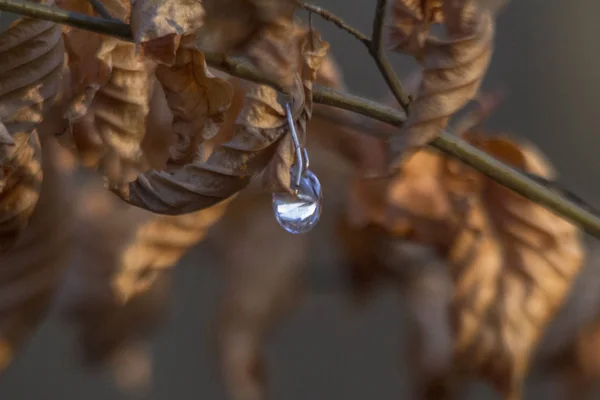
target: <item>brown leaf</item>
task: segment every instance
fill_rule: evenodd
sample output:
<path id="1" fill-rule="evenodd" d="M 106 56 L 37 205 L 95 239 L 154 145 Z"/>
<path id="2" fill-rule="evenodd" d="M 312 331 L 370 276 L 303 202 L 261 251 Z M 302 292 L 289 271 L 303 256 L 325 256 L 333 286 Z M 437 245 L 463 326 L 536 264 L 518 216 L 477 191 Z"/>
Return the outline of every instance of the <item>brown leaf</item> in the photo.
<path id="1" fill-rule="evenodd" d="M 133 3 L 132 16 L 132 28 L 135 41 L 142 46 L 145 56 L 170 66 L 175 60 L 180 39 L 185 36 L 193 37 L 201 50 L 222 53 L 234 52 L 244 54 L 265 74 L 281 83 L 283 87 L 293 88 L 295 71 L 298 67 L 299 57 L 294 39 L 296 27 L 291 18 L 297 5 L 294 0 L 206 0 L 202 2 L 195 0 L 164 0 L 158 1 L 138 0 Z"/>
<path id="2" fill-rule="evenodd" d="M 415 154 L 402 168 L 392 181 L 377 191 L 366 191 L 373 196 L 379 196 L 379 201 L 365 205 L 367 223 L 381 226 L 393 235 L 432 246 L 450 263 L 454 286 L 454 298 L 452 302 L 455 350 L 452 374 L 486 378 L 503 394 L 517 399 L 535 346 L 541 333 L 564 300 L 573 279 L 579 271 L 583 256 L 580 233 L 577 228 L 544 208 L 528 200 L 454 160 L 424 150 Z M 502 136 L 487 138 L 471 134 L 466 137 L 471 143 L 507 163 L 523 170 L 549 178 L 553 173 L 546 160 L 529 146 L 517 143 Z"/>
<path id="3" fill-rule="evenodd" d="M 201 0 L 161 0 L 157 1 L 143 0 L 132 0 L 131 24 L 133 36 L 136 44 L 140 45 L 144 56 L 161 64 L 171 66 L 175 63 L 182 36 L 189 36 L 199 28 L 204 22 L 204 7 Z"/>
<path id="4" fill-rule="evenodd" d="M 300 59 L 295 39 L 297 26 L 293 23 L 292 16 L 298 4 L 293 0 L 208 0 L 204 3 L 206 11 L 205 23 L 197 32 L 198 44 L 203 50 L 220 53 L 239 53 L 247 56 L 261 71 L 277 81 L 284 87 L 294 90 L 294 77 L 300 63 Z"/>
<path id="5" fill-rule="evenodd" d="M 215 137 L 219 131 L 219 127 L 231 102 L 232 96 L 232 87 L 227 81 L 214 76 L 209 72 L 203 55 L 200 51 L 194 49 L 186 50 L 182 49 L 178 52 L 176 63 L 172 66 L 159 65 L 156 71 L 157 77 L 163 88 L 168 103 L 173 115 L 173 130 L 177 137 L 175 145 L 170 149 L 170 162 L 174 164 L 185 164 L 193 160 L 198 153 L 206 153 L 200 150 L 202 143 Z"/>
<path id="6" fill-rule="evenodd" d="M 430 33 L 431 25 L 442 23 L 444 19 L 441 10 L 441 5 L 444 0 L 394 0 L 391 4 L 391 25 L 389 28 L 389 40 L 392 48 L 416 56 L 420 56 L 425 46 Z"/>
<path id="7" fill-rule="evenodd" d="M 62 294 L 61 307 L 78 331 L 85 359 L 89 363 L 109 362 L 119 356 L 122 346 L 127 346 L 148 335 L 162 320 L 170 290 L 170 271 L 190 248 L 202 240 L 211 226 L 221 217 L 228 205 L 225 201 L 215 207 L 191 214 L 179 216 L 160 216 L 129 206 L 103 189 L 100 181 L 85 185 L 80 196 L 79 222 L 81 235 L 75 259 Z"/>
<path id="8" fill-rule="evenodd" d="M 140 172 L 148 169 L 147 161 L 141 149 L 141 143 L 146 132 L 145 120 L 148 114 L 152 85 L 153 64 L 137 57 L 134 44 L 80 30 L 72 30 L 66 35 L 71 73 L 72 99 L 65 113 L 69 126 L 67 134 L 62 136 L 63 142 L 71 142 L 70 148 L 74 146 L 86 165 L 100 168 L 110 181 L 116 184 L 123 184 L 134 179 Z"/>
<path id="9" fill-rule="evenodd" d="M 455 266 L 455 300 L 457 309 L 456 356 L 462 367 L 488 377 L 502 393 L 519 395 L 532 352 L 543 331 L 566 297 L 572 281 L 581 267 L 583 256 L 579 229 L 553 213 L 486 178 L 480 195 L 469 214 L 449 254 L 450 260 Z M 484 139 L 474 137 L 473 143 L 501 160 L 529 172 L 549 178 L 553 175 L 551 168 L 539 154 L 529 147 L 519 145 L 503 137 Z"/>
<path id="10" fill-rule="evenodd" d="M 12 248 L 0 255 L 0 316 L 0 369 L 3 373 L 18 351 L 27 341 L 44 317 L 59 286 L 73 249 L 74 240 L 71 177 L 57 166 L 57 158 L 60 154 L 58 146 L 49 139 L 43 143 L 43 165 L 44 179 L 41 186 L 40 198 L 28 224 Z"/>
<path id="11" fill-rule="evenodd" d="M 296 124 L 296 131 L 301 145 L 306 142 L 307 126 L 312 116 L 312 89 L 313 83 L 317 78 L 317 73 L 329 49 L 329 44 L 320 38 L 319 33 L 306 31 L 300 43 L 302 56 L 304 60 L 300 74 L 304 89 L 302 110 L 299 116 L 295 118 Z M 291 192 L 291 171 L 295 158 L 295 150 L 291 134 L 288 127 L 284 137 L 279 142 L 276 153 L 263 174 L 263 181 L 266 188 L 271 191 L 286 191 Z M 281 113 L 278 118 L 273 118 L 273 123 L 278 127 L 286 124 L 286 113 Z"/>
<path id="12" fill-rule="evenodd" d="M 146 42 L 172 35 L 183 36 L 191 33 L 200 27 L 204 22 L 204 17 L 205 13 L 202 0 L 132 0 L 131 21 L 132 33 L 136 43 Z"/>
<path id="13" fill-rule="evenodd" d="M 178 165 L 179 152 L 171 153 L 166 170 L 161 172 L 152 171 L 141 176 L 126 188 L 112 188 L 116 193 L 129 203 L 156 213 L 167 214 L 184 214 L 208 207 L 230 197 L 247 186 L 251 179 L 262 171 L 271 159 L 279 138 L 288 131 L 284 110 L 274 89 L 264 86 L 255 86 L 246 93 L 246 102 L 231 135 L 231 140 L 224 143 L 217 139 L 218 145 L 213 148 L 215 141 L 210 141 L 208 150 L 202 145 L 214 135 L 213 124 L 205 124 L 203 129 L 209 132 L 202 141 L 200 137 L 194 140 L 197 146 L 192 163 Z M 292 104 L 294 117 L 299 121 L 299 130 L 305 132 L 305 123 L 300 116 L 303 112 L 306 118 L 310 117 L 309 106 L 304 106 L 305 92 L 313 88 L 307 80 L 303 87 L 298 78 L 297 89 L 293 94 Z M 303 74 L 308 79 L 314 79 L 315 72 L 318 67 L 316 59 L 327 49 L 328 44 L 321 44 L 320 38 L 315 38 L 316 52 L 305 50 L 307 61 Z M 191 116 L 195 103 L 186 102 L 185 107 L 191 111 L 183 110 L 183 103 L 173 103 L 176 99 L 172 97 L 170 107 L 176 115 Z M 219 107 L 213 121 L 222 122 L 225 118 L 223 107 Z M 181 45 L 180 52 L 197 51 Z M 221 91 L 224 86 L 220 84 L 212 86 L 215 90 Z M 229 134 L 223 134 L 223 138 L 228 138 Z M 205 94 L 206 98 L 210 99 L 213 97 Z M 196 53 L 198 58 L 202 53 Z"/>
<path id="14" fill-rule="evenodd" d="M 552 375 L 553 381 L 565 389 L 564 399 L 585 397 L 592 390 L 600 375 L 600 365 L 598 356 L 600 352 L 600 292 L 596 289 L 600 283 L 600 248 L 591 236 L 587 248 L 586 262 L 572 287 L 568 298 L 562 306 L 560 311 L 546 330 L 545 336 L 537 348 L 535 363 L 536 368 L 546 375 Z"/>
<path id="15" fill-rule="evenodd" d="M 414 55 L 423 67 L 422 77 L 417 95 L 410 107 L 409 116 L 400 135 L 391 139 L 392 164 L 396 168 L 405 149 L 413 147 L 421 147 L 437 137 L 446 126 L 450 117 L 476 95 L 491 59 L 494 34 L 494 17 L 490 8 L 484 6 L 477 0 L 446 1 L 442 0 L 396 0 L 393 4 L 391 38 L 393 49 Z M 428 32 L 432 23 L 444 23 L 447 34 L 444 38 L 435 37 Z"/>
<path id="16" fill-rule="evenodd" d="M 9 29 L 0 34 L 0 55 L 2 59 L 0 66 L 0 124 L 3 138 L 0 145 L 0 253 L 4 252 L 14 244 L 20 232 L 25 228 L 38 200 L 42 179 L 41 152 L 38 135 L 36 128 L 42 121 L 45 113 L 54 100 L 61 87 L 64 48 L 60 28 L 51 22 L 28 18 L 20 18 L 12 24 Z"/>

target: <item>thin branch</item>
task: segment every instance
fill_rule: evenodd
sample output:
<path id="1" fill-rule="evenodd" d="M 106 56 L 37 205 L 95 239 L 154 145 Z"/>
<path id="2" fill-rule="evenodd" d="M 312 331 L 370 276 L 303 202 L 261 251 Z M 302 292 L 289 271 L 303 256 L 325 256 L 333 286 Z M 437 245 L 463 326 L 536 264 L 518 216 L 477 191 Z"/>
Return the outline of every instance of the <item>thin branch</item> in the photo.
<path id="1" fill-rule="evenodd" d="M 477 170 L 532 201 L 546 207 L 557 214 L 579 226 L 590 234 L 600 238 L 600 218 L 575 202 L 561 195 L 497 160 L 453 135 L 445 131 L 429 145 L 458 159 Z M 11 12 L 35 18 L 52 21 L 117 37 L 129 41 L 133 40 L 129 25 L 121 22 L 108 20 L 40 5 L 26 0 L 0 0 L 0 10 Z M 318 103 L 348 110 L 397 127 L 401 127 L 406 118 L 404 113 L 363 98 L 316 85 L 313 89 L 313 100 Z M 237 77 L 279 88 L 277 84 L 271 81 L 255 69 L 246 63 L 227 57 L 206 53 L 207 64 Z M 376 135 L 384 140 L 390 135 L 382 131 L 372 130 L 364 132 Z"/>
<path id="2" fill-rule="evenodd" d="M 100 0 L 88 0 L 95 12 L 105 19 L 113 20 L 117 19 L 112 16 L 104 6 Z"/>
<path id="3" fill-rule="evenodd" d="M 383 45 L 383 33 L 385 26 L 385 15 L 387 4 L 387 0 L 378 0 L 373 26 L 373 33 L 371 39 L 347 24 L 342 19 L 330 12 L 320 7 L 305 3 L 299 3 L 303 8 L 320 16 L 324 19 L 333 23 L 341 29 L 349 33 L 364 44 L 373 58 L 391 92 L 405 111 L 408 111 L 410 100 L 409 96 L 403 88 L 401 83 L 384 52 Z"/>
<path id="4" fill-rule="evenodd" d="M 383 39 L 383 33 L 385 26 L 385 15 L 387 7 L 387 0 L 377 0 L 376 12 L 373 24 L 373 30 L 371 43 L 369 50 L 390 90 L 399 103 L 407 113 L 410 101 L 409 96 L 403 88 L 401 83 L 384 52 Z"/>
<path id="5" fill-rule="evenodd" d="M 371 40 L 365 35 L 356 29 L 352 27 L 340 18 L 334 14 L 318 6 L 306 3 L 301 2 L 300 6 L 310 12 L 318 15 L 325 20 L 331 22 L 337 26 L 341 29 L 347 32 L 363 43 L 365 46 L 370 47 Z"/>
<path id="6" fill-rule="evenodd" d="M 72 26 L 78 28 L 117 37 L 129 41 L 133 41 L 133 39 L 129 25 L 119 21 L 105 19 L 69 11 L 54 7 L 52 8 L 26 0 L 0 0 L 0 10 L 35 18 Z"/>

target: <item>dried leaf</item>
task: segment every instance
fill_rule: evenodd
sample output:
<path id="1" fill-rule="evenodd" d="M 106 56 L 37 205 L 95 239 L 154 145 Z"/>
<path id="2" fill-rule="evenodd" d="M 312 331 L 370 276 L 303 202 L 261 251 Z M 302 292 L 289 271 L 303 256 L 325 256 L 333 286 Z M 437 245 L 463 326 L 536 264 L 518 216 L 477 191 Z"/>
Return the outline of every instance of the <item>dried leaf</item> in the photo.
<path id="1" fill-rule="evenodd" d="M 170 36 L 181 36 L 189 34 L 198 29 L 204 22 L 204 18 L 205 12 L 202 0 L 132 0 L 131 20 L 132 34 L 137 44 L 154 40 Z"/>
<path id="2" fill-rule="evenodd" d="M 298 137 L 301 144 L 305 143 L 308 124 L 312 116 L 312 89 L 313 83 L 317 78 L 317 73 L 329 49 L 329 44 L 322 39 L 318 33 L 311 31 L 305 33 L 301 42 L 301 53 L 304 61 L 300 73 L 304 90 L 304 103 L 299 117 L 295 118 Z M 263 174 L 263 181 L 266 188 L 271 191 L 285 191 L 292 192 L 291 185 L 291 171 L 295 158 L 295 150 L 291 134 L 288 127 L 284 137 L 279 142 L 276 153 Z M 285 113 L 280 113 L 278 118 L 273 118 L 273 125 L 277 127 L 285 126 L 286 117 Z"/>
<path id="3" fill-rule="evenodd" d="M 410 159 L 392 181 L 377 188 L 365 187 L 361 193 L 376 197 L 362 206 L 365 217 L 358 222 L 381 226 L 394 236 L 406 237 L 412 241 L 430 245 L 437 249 L 449 262 L 454 283 L 454 298 L 452 303 L 455 347 L 454 364 L 450 374 L 487 378 L 503 395 L 518 398 L 534 347 L 538 341 L 541 333 L 564 300 L 573 279 L 579 271 L 583 256 L 579 229 L 549 211 L 455 161 L 429 151 L 420 151 Z M 471 133 L 466 137 L 471 143 L 507 163 L 531 173 L 549 177 L 552 173 L 549 164 L 532 148 L 501 137 L 486 138 Z"/>
<path id="4" fill-rule="evenodd" d="M 173 130 L 177 137 L 175 145 L 170 149 L 170 162 L 174 164 L 185 164 L 190 162 L 199 154 L 206 154 L 201 149 L 204 142 L 214 138 L 219 131 L 219 125 L 223 122 L 224 114 L 230 106 L 232 95 L 232 87 L 227 81 L 214 76 L 209 72 L 203 55 L 200 51 L 193 49 L 187 51 L 183 49 L 178 52 L 176 63 L 172 66 L 159 65 L 156 71 L 157 77 L 163 88 L 170 108 L 173 114 Z"/>
<path id="5" fill-rule="evenodd" d="M 539 371 L 552 376 L 553 380 L 565 390 L 563 399 L 574 398 L 584 398 L 592 389 L 600 376 L 600 367 L 598 355 L 600 350 L 600 294 L 597 289 L 600 279 L 600 247 L 594 242 L 590 242 L 587 247 L 588 251 L 585 265 L 572 287 L 569 297 L 564 303 L 560 311 L 546 330 L 545 336 L 537 348 L 535 363 Z"/>
<path id="6" fill-rule="evenodd" d="M 123 184 L 134 179 L 140 172 L 148 169 L 147 161 L 141 149 L 141 143 L 146 132 L 145 120 L 148 114 L 152 86 L 153 63 L 141 59 L 137 56 L 134 44 L 88 32 L 77 30 L 72 30 L 67 33 L 66 38 L 72 82 L 72 99 L 65 114 L 69 127 L 63 141 L 69 141 L 87 166 L 100 168 L 110 181 L 116 184 Z"/>
<path id="7" fill-rule="evenodd" d="M 78 331 L 85 361 L 91 363 L 112 362 L 119 359 L 122 351 L 151 333 L 163 319 L 171 285 L 170 270 L 190 248 L 203 239 L 209 229 L 224 213 L 227 202 L 193 214 L 180 216 L 160 216 L 127 205 L 104 190 L 99 181 L 84 187 L 80 198 L 79 223 L 81 227 L 80 243 L 62 295 L 61 307 Z"/>
<path id="8" fill-rule="evenodd" d="M 454 263 L 458 328 L 456 334 L 456 356 L 459 363 L 472 371 L 487 376 L 501 392 L 515 396 L 519 395 L 532 352 L 543 330 L 565 299 L 571 284 L 582 264 L 583 254 L 579 229 L 547 210 L 503 187 L 487 178 L 481 195 L 469 213 L 464 227 L 449 254 L 450 261 Z M 552 175 L 551 168 L 541 156 L 528 147 L 521 147 L 505 138 L 482 139 L 477 137 L 470 139 L 474 144 L 503 161 L 532 173 L 547 177 Z M 477 351 L 478 358 L 472 359 L 472 351 Z M 466 256 L 474 250 L 471 257 Z"/>
<path id="9" fill-rule="evenodd" d="M 205 0 L 204 5 L 206 12 L 204 24 L 197 32 L 198 44 L 203 50 L 220 53 L 228 53 L 232 52 L 244 54 L 265 74 L 279 82 L 284 87 L 293 89 L 295 84 L 294 77 L 299 66 L 300 59 L 296 45 L 296 26 L 292 20 L 293 14 L 298 4 L 293 0 Z"/>
<path id="10" fill-rule="evenodd" d="M 147 57 L 170 66 L 175 62 L 176 54 L 182 37 L 194 38 L 201 50 L 222 53 L 236 52 L 244 54 L 265 74 L 281 83 L 283 87 L 293 88 L 295 72 L 298 67 L 299 57 L 294 39 L 296 27 L 291 18 L 297 5 L 294 0 L 206 0 L 202 2 L 195 0 L 164 0 L 160 1 L 136 0 L 133 5 L 132 14 L 132 28 L 135 41 L 142 46 L 143 52 Z"/>
<path id="11" fill-rule="evenodd" d="M 477 0 L 446 1 L 442 0 L 396 0 L 393 4 L 391 38 L 393 49 L 414 55 L 423 67 L 422 77 L 417 95 L 411 105 L 409 116 L 400 135 L 391 139 L 392 165 L 397 168 L 401 155 L 406 148 L 421 147 L 437 137 L 446 126 L 450 117 L 476 95 L 491 59 L 494 34 L 494 17 L 490 8 L 484 6 Z M 429 29 L 433 23 L 444 23 L 448 37 L 438 38 L 430 34 Z"/>
<path id="12" fill-rule="evenodd" d="M 194 154 L 193 162 L 179 166 L 176 159 L 179 155 L 171 153 L 165 172 L 152 171 L 142 175 L 126 188 L 113 188 L 118 195 L 131 204 L 160 214 L 183 214 L 206 208 L 232 196 L 247 186 L 251 179 L 262 171 L 271 159 L 278 141 L 288 130 L 284 111 L 275 91 L 267 86 L 254 86 L 246 95 L 247 100 L 235 126 L 230 140 L 215 146 L 215 141 L 210 141 L 208 150 L 202 145 L 207 142 L 196 139 L 198 147 Z M 307 82 L 303 88 L 298 78 L 297 87 L 292 100 L 294 118 L 298 120 L 304 111 L 309 118 L 308 112 L 310 105 L 304 106 L 305 91 L 310 90 L 312 86 Z M 306 76 L 311 78 L 318 67 L 313 59 L 318 56 L 306 51 L 307 59 Z M 219 108 L 219 115 L 215 116 L 215 120 L 224 121 L 223 108 Z M 176 114 L 173 97 L 169 108 Z M 300 119 L 299 130 L 304 131 L 304 122 Z M 208 124 L 211 133 L 207 138 L 214 137 L 212 125 Z M 194 51 L 182 46 L 179 51 Z M 222 85 L 216 85 L 217 90 L 221 90 Z M 186 107 L 195 106 L 186 102 Z M 185 115 L 193 115 L 186 111 Z"/>
<path id="13" fill-rule="evenodd" d="M 416 56 L 421 56 L 429 37 L 432 25 L 442 23 L 444 19 L 441 8 L 441 5 L 444 0 L 394 0 L 391 4 L 391 26 L 388 27 L 389 31 L 389 40 L 392 48 Z"/>
<path id="14" fill-rule="evenodd" d="M 9 29 L 0 34 L 0 54 L 2 61 L 0 65 L 0 133 L 2 138 L 0 148 L 0 253 L 4 252 L 14 244 L 20 232 L 25 228 L 38 200 L 42 179 L 41 152 L 38 134 L 36 128 L 43 119 L 43 115 L 54 100 L 61 87 L 64 48 L 60 28 L 51 22 L 28 18 L 21 18 L 14 22 Z"/>
<path id="15" fill-rule="evenodd" d="M 40 198 L 27 226 L 13 247 L 0 256 L 0 333 L 0 370 L 3 372 L 46 315 L 54 295 L 60 285 L 64 271 L 68 265 L 73 247 L 74 237 L 72 207 L 70 203 L 72 196 L 70 176 L 57 167 L 57 157 L 60 149 L 50 140 L 43 142 L 43 167 L 44 179 L 42 183 Z"/>

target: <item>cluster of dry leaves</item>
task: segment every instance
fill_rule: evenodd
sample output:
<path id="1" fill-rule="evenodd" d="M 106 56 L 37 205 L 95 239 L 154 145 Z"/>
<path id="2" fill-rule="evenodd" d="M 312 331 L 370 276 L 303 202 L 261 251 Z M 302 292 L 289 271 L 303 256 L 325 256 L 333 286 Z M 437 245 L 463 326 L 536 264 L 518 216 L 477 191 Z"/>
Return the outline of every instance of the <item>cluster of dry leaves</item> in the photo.
<path id="1" fill-rule="evenodd" d="M 147 384 L 151 362 L 140 343 L 161 322 L 171 287 L 170 269 L 213 228 L 210 238 L 221 253 L 227 285 L 219 321 L 219 350 L 223 377 L 234 400 L 266 399 L 267 388 L 260 350 L 270 327 L 300 299 L 303 269 L 309 257 L 309 237 L 284 234 L 273 219 L 269 193 L 290 190 L 290 172 L 295 152 L 283 105 L 289 101 L 301 142 L 311 135 L 311 161 L 322 180 L 330 210 L 343 209 L 324 229 L 344 255 L 354 294 L 363 299 L 380 279 L 397 285 L 413 316 L 416 397 L 441 398 L 455 396 L 468 380 L 484 378 L 507 399 L 518 399 L 542 335 L 548 334 L 538 356 L 545 366 L 553 366 L 573 391 L 600 376 L 596 345 L 600 329 L 600 298 L 593 302 L 582 295 L 595 289 L 589 284 L 566 300 L 585 258 L 581 234 L 576 227 L 457 161 L 423 146 L 432 140 L 457 112 L 474 99 L 477 108 L 453 126 L 463 139 L 508 164 L 537 175 L 552 179 L 552 167 L 531 144 L 483 131 L 482 124 L 498 102 L 496 97 L 478 93 L 492 54 L 495 11 L 485 2 L 473 0 L 393 0 L 388 20 L 390 49 L 414 56 L 421 66 L 407 122 L 389 143 L 362 134 L 361 129 L 390 130 L 340 110 L 312 104 L 313 83 L 344 89 L 340 71 L 328 52 L 329 44 L 293 16 L 299 3 L 289 0 L 108 0 L 103 3 L 112 17 L 131 24 L 135 43 L 31 18 L 21 18 L 0 34 L 0 308 L 0 368 L 4 369 L 55 301 L 77 331 L 86 362 L 111 364 L 124 388 L 139 388 Z M 284 95 L 265 85 L 250 83 L 207 68 L 205 52 L 240 56 L 286 91 Z M 56 0 L 62 8 L 94 16 L 94 8 L 85 0 Z M 443 38 L 430 32 L 434 24 L 446 28 Z M 388 175 L 389 158 L 395 171 Z"/>

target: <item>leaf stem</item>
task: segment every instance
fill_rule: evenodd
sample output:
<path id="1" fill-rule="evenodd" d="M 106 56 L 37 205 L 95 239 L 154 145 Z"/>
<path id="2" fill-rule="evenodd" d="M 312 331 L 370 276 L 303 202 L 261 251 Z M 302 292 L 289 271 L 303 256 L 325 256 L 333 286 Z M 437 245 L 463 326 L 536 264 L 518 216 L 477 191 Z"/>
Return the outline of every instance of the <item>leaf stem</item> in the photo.
<path id="1" fill-rule="evenodd" d="M 546 207 L 555 213 L 572 222 L 594 236 L 600 238 L 600 218 L 575 202 L 555 192 L 453 135 L 447 132 L 443 133 L 429 145 L 458 159 L 477 170 L 532 201 Z M 51 21 L 117 37 L 129 41 L 133 41 L 129 25 L 122 22 L 95 17 L 41 5 L 25 0 L 0 0 L 0 10 Z M 360 97 L 321 86 L 315 85 L 313 89 L 313 100 L 317 103 L 348 110 L 400 128 L 406 119 L 406 113 Z M 205 53 L 208 65 L 237 77 L 259 83 L 269 85 L 279 90 L 281 88 L 247 63 L 221 55 Z M 366 130 L 362 132 L 372 134 L 386 140 L 390 134 L 377 130 Z M 384 2 L 380 0 L 378 6 Z"/>

